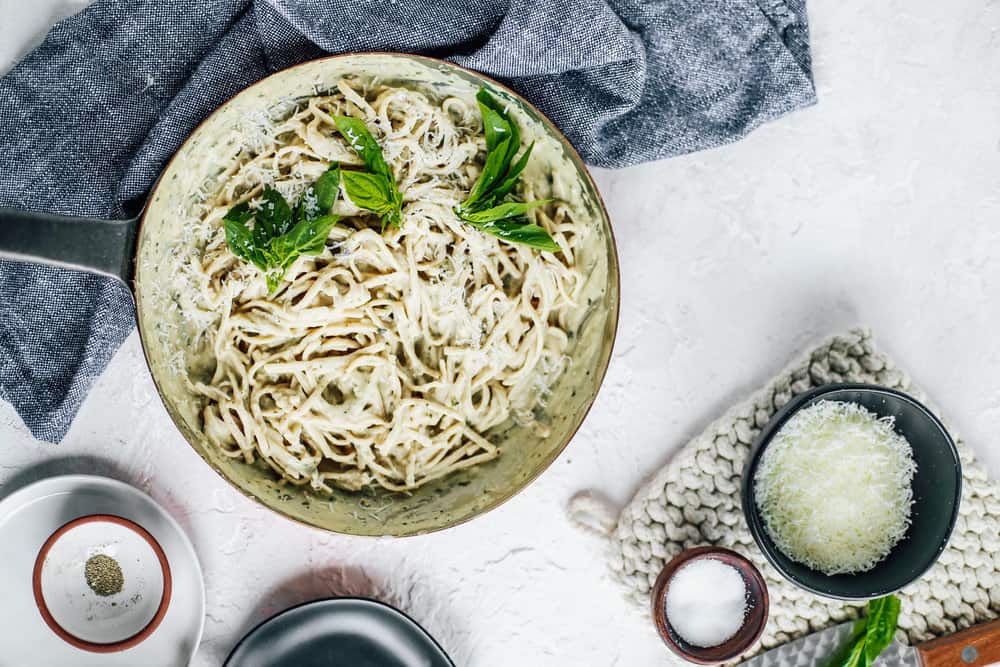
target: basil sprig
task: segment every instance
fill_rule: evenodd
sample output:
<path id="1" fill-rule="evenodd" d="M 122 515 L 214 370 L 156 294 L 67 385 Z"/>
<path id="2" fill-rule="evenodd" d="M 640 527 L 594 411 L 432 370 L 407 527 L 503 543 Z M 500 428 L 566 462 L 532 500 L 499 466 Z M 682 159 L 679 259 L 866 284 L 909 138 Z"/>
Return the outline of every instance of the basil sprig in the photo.
<path id="1" fill-rule="evenodd" d="M 869 601 L 867 615 L 855 622 L 850 642 L 838 652 L 838 653 L 825 667 L 870 667 L 876 659 L 891 643 L 895 635 L 900 608 L 900 601 L 894 594 L 889 596 Z"/>
<path id="2" fill-rule="evenodd" d="M 345 116 L 332 116 L 339 131 L 362 159 L 368 171 L 343 171 L 342 176 L 347 196 L 358 207 L 375 213 L 381 216 L 383 232 L 387 224 L 400 227 L 402 199 L 391 170 L 383 156 L 379 145 L 362 120 Z"/>
<path id="3" fill-rule="evenodd" d="M 555 252 L 561 248 L 542 227 L 529 222 L 525 216 L 527 211 L 549 201 L 517 202 L 505 201 L 516 185 L 533 149 L 533 142 L 515 162 L 521 141 L 517 126 L 510 118 L 506 110 L 484 87 L 476 95 L 482 117 L 487 146 L 487 157 L 482 171 L 467 199 L 454 210 L 460 219 L 481 230 L 508 241 L 526 244 L 539 249 Z"/>
<path id="4" fill-rule="evenodd" d="M 309 187 L 293 210 L 282 194 L 271 187 L 264 187 L 261 205 L 253 210 L 246 201 L 227 211 L 223 221 L 228 246 L 234 254 L 244 260 L 252 263 L 265 272 L 268 289 L 273 293 L 280 285 L 288 269 L 301 255 L 315 255 L 322 251 L 330 231 L 340 218 L 330 212 L 338 194 L 340 179 L 340 168 L 335 164 Z M 253 227 L 247 225 L 253 219 Z"/>

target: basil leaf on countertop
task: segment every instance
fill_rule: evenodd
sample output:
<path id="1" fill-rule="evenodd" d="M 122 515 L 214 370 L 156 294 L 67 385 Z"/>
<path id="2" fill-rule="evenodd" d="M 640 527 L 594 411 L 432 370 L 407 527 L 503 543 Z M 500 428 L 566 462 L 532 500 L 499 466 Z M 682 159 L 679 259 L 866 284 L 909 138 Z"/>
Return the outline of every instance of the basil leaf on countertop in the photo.
<path id="1" fill-rule="evenodd" d="M 846 662 L 844 663 L 844 667 L 865 667 L 866 663 L 866 657 L 865 644 L 860 642 L 855 644 L 848 656 Z"/>
<path id="2" fill-rule="evenodd" d="M 384 159 L 380 146 L 363 121 L 348 116 L 332 116 L 339 131 L 362 159 L 368 172 L 344 171 L 343 178 L 346 192 L 348 197 L 357 207 L 374 212 L 382 217 L 382 232 L 388 224 L 401 227 L 402 197 L 398 190 L 392 171 Z"/>
<path id="3" fill-rule="evenodd" d="M 889 646 L 895 635 L 901 604 L 899 599 L 894 594 L 870 602 L 868 606 L 869 610 L 866 631 L 866 656 L 870 665 L 883 650 Z"/>
<path id="4" fill-rule="evenodd" d="M 485 89 L 481 88 L 476 95 L 482 117 L 487 149 L 486 160 L 478 178 L 465 201 L 454 209 L 459 219 L 507 241 L 522 243 L 544 250 L 555 252 L 561 249 L 544 228 L 530 222 L 523 217 L 528 210 L 550 201 L 518 202 L 506 201 L 507 197 L 512 193 L 531 155 L 534 144 L 530 145 L 515 162 L 514 158 L 520 149 L 520 135 L 517 127 L 502 104 Z"/>
<path id="5" fill-rule="evenodd" d="M 255 210 L 246 202 L 234 206 L 224 217 L 223 222 L 228 247 L 238 257 L 255 265 L 264 272 L 269 291 L 273 293 L 280 285 L 288 269 L 301 256 L 318 254 L 322 251 L 330 231 L 339 217 L 330 213 L 339 189 L 340 173 L 338 165 L 333 165 L 302 195 L 294 213 L 282 194 L 269 186 L 264 188 L 261 205 Z M 247 225 L 253 219 L 253 228 Z"/>
<path id="6" fill-rule="evenodd" d="M 855 623 L 851 639 L 827 664 L 826 667 L 870 667 L 878 657 L 891 643 L 895 635 L 900 609 L 900 600 L 894 594 L 885 597 L 869 601 L 867 608 L 867 615 Z"/>

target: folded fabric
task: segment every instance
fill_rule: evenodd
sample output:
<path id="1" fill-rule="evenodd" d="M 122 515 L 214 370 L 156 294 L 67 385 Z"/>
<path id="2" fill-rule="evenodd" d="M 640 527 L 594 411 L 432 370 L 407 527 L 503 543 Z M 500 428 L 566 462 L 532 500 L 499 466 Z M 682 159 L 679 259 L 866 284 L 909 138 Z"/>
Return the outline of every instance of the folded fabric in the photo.
<path id="1" fill-rule="evenodd" d="M 814 102 L 804 0 L 478 0 L 213 0 L 101 0 L 81 13 L 55 25 L 42 45 L 0 79 L 0 206 L 100 217 L 122 217 L 138 208 L 161 169 L 197 123 L 228 97 L 273 71 L 329 53 L 379 50 L 421 53 L 446 58 L 504 81 L 549 115 L 591 165 L 618 167 L 720 145 L 737 139 L 764 122 Z M 0 261 L 0 397 L 11 402 L 38 439 L 61 440 L 89 387 L 134 325 L 128 293 L 114 281 L 69 271 Z"/>

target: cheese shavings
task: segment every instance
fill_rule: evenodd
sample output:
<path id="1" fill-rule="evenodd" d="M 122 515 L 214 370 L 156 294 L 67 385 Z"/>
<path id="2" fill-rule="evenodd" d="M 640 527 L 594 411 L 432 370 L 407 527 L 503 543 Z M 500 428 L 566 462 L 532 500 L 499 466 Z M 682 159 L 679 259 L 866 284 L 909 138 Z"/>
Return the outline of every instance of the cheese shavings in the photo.
<path id="1" fill-rule="evenodd" d="M 916 469 L 909 442 L 895 431 L 893 418 L 880 418 L 858 404 L 823 400 L 796 413 L 782 427 L 765 449 L 755 475 L 755 501 L 769 535 L 779 550 L 793 560 L 828 575 L 869 571 L 885 558 L 906 533 L 911 520 L 912 482 Z"/>

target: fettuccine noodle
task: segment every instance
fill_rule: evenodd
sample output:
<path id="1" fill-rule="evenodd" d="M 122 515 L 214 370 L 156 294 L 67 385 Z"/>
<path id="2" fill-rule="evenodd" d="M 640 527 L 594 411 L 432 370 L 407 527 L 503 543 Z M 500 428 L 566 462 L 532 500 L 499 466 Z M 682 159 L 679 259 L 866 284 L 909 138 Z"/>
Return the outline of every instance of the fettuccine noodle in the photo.
<path id="1" fill-rule="evenodd" d="M 459 221 L 452 209 L 466 198 L 482 166 L 486 146 L 476 105 L 454 97 L 436 101 L 408 88 L 340 83 L 338 91 L 299 101 L 292 113 L 237 156 L 201 221 L 216 231 L 190 267 L 197 287 L 196 303 L 213 321 L 205 330 L 215 367 L 208 377 L 190 379 L 191 388 L 203 399 L 204 434 L 227 455 L 251 462 L 262 460 L 288 481 L 330 493 L 334 487 L 353 490 L 372 484 L 403 492 L 452 472 L 493 459 L 500 453 L 489 438 L 490 430 L 512 420 L 545 432 L 544 403 L 549 388 L 566 366 L 571 316 L 577 312 L 584 280 L 574 265 L 574 224 L 568 207 L 555 201 L 528 214 L 557 241 L 562 251 L 553 253 L 502 241 Z M 402 227 L 381 232 L 378 217 L 354 207 L 342 194 L 333 211 L 344 217 L 332 230 L 322 254 L 298 258 L 276 293 L 269 295 L 262 271 L 231 254 L 220 221 L 232 205 L 255 200 L 267 183 L 293 201 L 334 162 L 346 169 L 362 167 L 360 159 L 336 132 L 331 113 L 362 118 L 379 141 L 404 198 Z M 525 177 L 518 195 L 526 200 L 549 194 Z"/>

